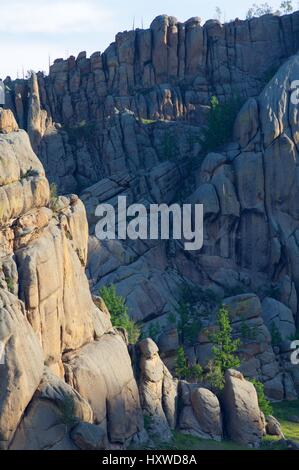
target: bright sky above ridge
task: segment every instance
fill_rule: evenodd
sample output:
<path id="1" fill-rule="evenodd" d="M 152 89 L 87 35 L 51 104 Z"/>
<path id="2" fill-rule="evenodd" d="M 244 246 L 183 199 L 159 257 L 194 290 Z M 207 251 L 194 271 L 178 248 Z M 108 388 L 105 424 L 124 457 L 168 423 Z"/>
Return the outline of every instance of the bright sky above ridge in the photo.
<path id="1" fill-rule="evenodd" d="M 8 74 L 13 78 L 22 78 L 23 74 L 32 69 L 36 71 L 41 70 L 48 72 L 48 62 L 60 57 L 66 58 L 70 55 L 77 55 L 81 50 L 86 50 L 89 55 L 95 51 L 104 51 L 113 40 L 117 32 L 132 29 L 135 17 L 135 27 L 148 27 L 153 19 L 160 14 L 165 14 L 176 16 L 180 21 L 184 21 L 193 16 L 200 16 L 203 21 L 215 17 L 215 10 L 217 6 L 223 11 L 223 20 L 229 20 L 237 17 L 244 18 L 250 6 L 254 3 L 263 3 L 267 0 L 213 0 L 209 2 L 201 0 L 168 0 L 161 2 L 161 0 L 50 0 L 0 0 L 1 17 L 0 26 L 0 78 L 5 78 Z M 274 9 L 278 8 L 280 1 L 271 1 L 267 1 Z"/>

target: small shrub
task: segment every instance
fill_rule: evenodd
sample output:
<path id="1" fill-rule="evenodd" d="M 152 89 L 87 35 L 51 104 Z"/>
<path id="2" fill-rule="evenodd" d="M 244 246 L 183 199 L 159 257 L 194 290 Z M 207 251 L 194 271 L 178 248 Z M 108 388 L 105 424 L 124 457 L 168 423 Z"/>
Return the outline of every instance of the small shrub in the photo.
<path id="1" fill-rule="evenodd" d="M 273 411 L 272 407 L 270 403 L 265 396 L 264 387 L 263 383 L 255 379 L 250 379 L 251 382 L 254 386 L 256 390 L 258 398 L 259 407 L 266 417 L 270 415 L 272 415 Z"/>
<path id="2" fill-rule="evenodd" d="M 219 365 L 215 365 L 212 361 L 209 364 L 209 370 L 210 371 L 205 374 L 205 379 L 214 389 L 218 390 L 222 390 L 224 387 L 225 383 L 224 374 Z"/>
<path id="3" fill-rule="evenodd" d="M 56 184 L 53 181 L 50 185 L 50 208 L 55 211 L 57 210 L 58 202 L 58 193 Z"/>
<path id="4" fill-rule="evenodd" d="M 125 299 L 121 296 L 117 295 L 115 285 L 108 285 L 110 286 L 105 286 L 100 289 L 100 295 L 103 299 L 110 313 L 112 323 L 114 327 L 118 327 L 123 328 L 127 331 L 130 344 L 135 344 L 138 340 L 140 336 L 140 330 L 137 324 L 130 318 L 128 313 L 128 309 L 125 303 Z"/>
<path id="5" fill-rule="evenodd" d="M 242 317 L 241 324 L 241 336 L 243 340 L 255 340 L 257 337 L 257 327 L 255 326 L 251 328 L 248 325 L 245 319 L 243 318 Z"/>
<path id="6" fill-rule="evenodd" d="M 200 319 L 200 313 L 197 304 L 202 303 L 214 304 L 215 302 L 210 292 L 204 291 L 199 287 L 194 288 L 187 283 L 183 283 L 180 288 L 178 304 L 176 311 L 178 318 L 177 326 L 181 342 L 184 343 L 186 342 L 192 344 L 197 341 L 197 339 L 202 327 L 202 323 Z"/>
<path id="7" fill-rule="evenodd" d="M 206 153 L 210 152 L 227 143 L 231 140 L 232 136 L 234 123 L 238 113 L 242 105 L 242 101 L 239 97 L 234 97 L 222 104 L 221 104 L 216 96 L 212 96 L 210 101 L 211 107 L 208 119 L 207 129 L 205 130 L 202 145 L 202 151 Z"/>
<path id="8" fill-rule="evenodd" d="M 271 341 L 273 346 L 278 346 L 281 344 L 282 340 L 281 334 L 280 333 L 275 323 L 273 322 L 272 322 L 270 327 Z"/>
<path id="9" fill-rule="evenodd" d="M 7 289 L 8 287 L 9 292 L 14 293 L 14 283 L 12 278 L 8 277 L 9 278 L 5 278 L 6 283 L 7 285 Z"/>
<path id="10" fill-rule="evenodd" d="M 150 119 L 140 118 L 140 122 L 144 125 L 149 125 L 157 122 L 156 120 Z"/>
<path id="11" fill-rule="evenodd" d="M 188 363 L 185 354 L 184 349 L 181 345 L 177 351 L 176 363 L 175 368 L 175 372 L 177 377 L 182 380 L 182 379 L 199 381 L 201 380 L 203 376 L 203 372 L 202 367 L 198 364 L 196 364 L 192 366 L 188 366 Z"/>
<path id="12" fill-rule="evenodd" d="M 272 13 L 273 12 L 273 8 L 268 3 L 264 3 L 259 5 L 257 4 L 253 4 L 251 8 L 248 11 L 246 17 L 246 19 L 251 19 L 254 17 L 259 17 L 263 15 Z"/>

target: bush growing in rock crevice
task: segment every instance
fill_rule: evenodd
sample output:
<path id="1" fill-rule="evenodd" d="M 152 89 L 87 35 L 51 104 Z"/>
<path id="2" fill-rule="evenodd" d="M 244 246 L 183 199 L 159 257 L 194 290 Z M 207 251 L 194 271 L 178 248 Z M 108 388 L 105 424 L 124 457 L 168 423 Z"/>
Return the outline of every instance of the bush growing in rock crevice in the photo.
<path id="1" fill-rule="evenodd" d="M 212 96 L 210 103 L 211 107 L 208 119 L 207 127 L 204 133 L 202 145 L 202 152 L 206 153 L 210 152 L 227 143 L 231 140 L 232 136 L 234 123 L 238 113 L 240 110 L 243 103 L 239 97 L 234 97 L 221 104 L 216 96 Z"/>
<path id="2" fill-rule="evenodd" d="M 201 381 L 203 376 L 203 371 L 202 367 L 198 364 L 193 364 L 195 365 L 189 366 L 188 364 L 183 346 L 178 347 L 177 355 L 175 369 L 175 373 L 178 378 L 182 380 L 182 379 L 189 380 Z"/>
<path id="3" fill-rule="evenodd" d="M 110 313 L 112 325 L 115 327 L 123 328 L 127 331 L 128 335 L 128 339 L 130 344 L 135 344 L 138 340 L 140 336 L 140 331 L 139 327 L 129 316 L 128 312 L 128 308 L 123 297 L 117 294 L 116 289 L 114 285 L 110 285 L 100 288 L 100 295 L 103 299 Z"/>
<path id="4" fill-rule="evenodd" d="M 272 415 L 273 411 L 272 407 L 270 403 L 265 396 L 264 387 L 263 383 L 255 379 L 250 379 L 250 381 L 254 386 L 256 390 L 258 398 L 259 407 L 266 417 L 270 415 Z"/>

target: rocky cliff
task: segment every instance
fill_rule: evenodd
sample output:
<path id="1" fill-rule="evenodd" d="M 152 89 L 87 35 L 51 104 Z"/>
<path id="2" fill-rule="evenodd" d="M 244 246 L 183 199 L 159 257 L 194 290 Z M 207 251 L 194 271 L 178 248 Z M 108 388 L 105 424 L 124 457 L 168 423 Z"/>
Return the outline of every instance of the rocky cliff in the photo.
<path id="1" fill-rule="evenodd" d="M 265 432 L 264 418 L 259 408 L 255 387 L 245 380 L 240 372 L 227 371 L 225 387 L 225 400 L 221 406 L 216 395 L 202 385 L 174 379 L 158 354 L 158 346 L 149 338 L 130 348 L 133 364 L 130 358 L 125 330 L 112 328 L 109 313 L 102 299 L 91 295 L 85 272 L 88 238 L 87 221 L 83 204 L 75 195 L 57 197 L 52 194 L 42 166 L 32 149 L 26 131 L 19 130 L 12 113 L 8 110 L 0 110 L 0 164 L 1 168 L 0 191 L 0 347 L 0 448 L 6 450 L 96 450 L 125 448 L 130 444 L 138 447 L 151 444 L 150 437 L 164 441 L 171 440 L 174 429 L 206 439 L 221 440 L 224 435 L 241 444 L 258 447 Z M 147 429 L 143 428 L 145 416 L 148 421 Z M 225 420 L 230 423 L 227 432 L 224 424 Z M 247 413 L 240 412 L 240 403 Z"/>
<path id="2" fill-rule="evenodd" d="M 297 12 L 283 17 L 268 15 L 248 21 L 239 20 L 223 25 L 213 20 L 202 26 L 198 17 L 181 24 L 175 18 L 164 16 L 156 18 L 149 29 L 120 33 L 106 51 L 87 58 L 85 53 L 67 60 L 58 59 L 51 67 L 49 75 L 35 74 L 28 80 L 6 81 L 7 102 L 20 126 L 26 130 L 50 181 L 56 183 L 60 193 L 79 192 L 87 212 L 90 238 L 86 271 L 94 294 L 103 284 L 114 283 L 129 305 L 131 316 L 144 323 L 146 332 L 158 326 L 157 339 L 162 356 L 171 370 L 178 345 L 178 328 L 169 321 L 169 313 L 175 312 L 182 283 L 188 282 L 199 291 L 195 301 L 202 328 L 192 343 L 185 345 L 190 363 L 207 363 L 211 353 L 209 333 L 215 323 L 216 297 L 230 308 L 235 336 L 241 337 L 242 370 L 246 376 L 256 377 L 264 382 L 267 395 L 273 399 L 296 398 L 299 392 L 298 370 L 290 365 L 290 339 L 295 336 L 299 321 L 297 296 L 299 287 L 298 259 L 298 107 L 290 102 L 291 84 L 299 75 L 298 45 L 299 35 L 299 16 Z M 78 331 L 67 309 L 78 311 L 81 300 L 68 295 L 68 285 L 60 292 L 58 279 L 42 296 L 46 301 L 39 305 L 39 279 L 34 272 L 47 266 L 47 260 L 37 257 L 25 243 L 40 232 L 39 224 L 51 225 L 51 216 L 41 208 L 47 203 L 40 200 L 41 212 L 34 220 L 19 222 L 34 233 L 16 244 L 21 299 L 26 303 L 31 324 L 41 338 L 49 320 L 55 346 L 52 352 L 44 345 L 47 361 L 56 371 L 61 369 L 61 352 L 70 364 L 66 374 L 71 384 L 77 382 L 76 367 L 90 354 L 93 325 L 89 313 Z M 116 203 L 117 195 L 127 195 L 128 203 L 175 202 L 196 202 L 205 204 L 205 242 L 201 252 L 187 253 L 179 241 L 113 241 L 101 242 L 94 237 L 95 209 L 100 202 Z M 59 229 L 54 223 L 53 232 L 36 242 L 36 250 L 42 250 L 42 243 L 49 258 L 48 263 L 62 267 L 56 278 L 63 279 L 64 267 L 59 260 L 65 259 L 65 245 L 58 239 L 65 235 L 67 247 L 72 244 L 71 257 L 84 269 L 87 249 L 82 243 L 82 225 L 87 240 L 86 222 L 81 220 L 82 204 L 73 197 L 68 201 L 60 196 L 58 208 Z M 207 125 L 212 95 L 224 103 L 237 96 L 245 102 L 235 120 L 234 130 L 229 141 L 203 154 L 201 135 Z M 5 224 L 18 215 L 19 207 L 6 203 Z M 51 321 L 45 313 L 54 309 L 47 304 L 53 290 L 58 312 Z M 42 186 L 43 179 L 27 169 L 29 179 Z M 82 310 L 89 311 L 87 296 Z M 7 241 L 14 235 L 8 227 Z M 75 276 L 74 283 L 87 284 Z M 47 192 L 36 190 L 40 198 Z M 13 263 L 9 272 L 16 273 Z"/>
<path id="3" fill-rule="evenodd" d="M 57 59 L 51 67 L 48 75 L 40 73 L 28 80 L 5 81 L 7 90 L 6 103 L 13 111 L 20 126 L 28 131 L 33 145 L 44 165 L 49 178 L 57 183 L 62 192 L 78 191 L 116 172 L 127 171 L 128 163 L 133 166 L 136 159 L 136 148 L 128 147 L 126 134 L 122 135 L 122 124 L 112 123 L 116 112 L 132 111 L 138 119 L 176 121 L 204 124 L 212 94 L 223 100 L 237 95 L 245 99 L 252 96 L 257 96 L 282 63 L 298 50 L 299 13 L 291 15 L 279 16 L 267 15 L 247 21 L 236 20 L 224 25 L 215 20 L 208 21 L 203 25 L 197 16 L 181 24 L 175 17 L 159 16 L 153 21 L 149 29 L 131 31 L 117 34 L 115 41 L 102 53 L 96 52 L 89 59 L 83 51 L 77 58 L 71 56 L 68 60 Z M 185 156 L 186 150 L 180 149 Z"/>
<path id="4" fill-rule="evenodd" d="M 85 272 L 87 253 L 88 230 L 84 206 L 76 196 L 62 197 L 51 200 L 48 182 L 41 164 L 32 150 L 26 131 L 18 130 L 12 114 L 2 110 L 0 119 L 2 131 L 10 133 L 0 135 L 0 161 L 1 169 L 0 192 L 0 231 L 1 235 L 0 268 L 1 281 L 0 294 L 0 335 L 4 364 L 0 366 L 1 385 L 0 390 L 0 439 L 2 448 L 72 448 L 73 444 L 68 435 L 67 421 L 75 417 L 87 423 L 95 423 L 100 426 L 104 437 L 112 442 L 123 442 L 143 429 L 143 424 L 137 387 L 126 345 L 121 335 L 111 327 L 109 312 L 101 310 L 93 302 Z M 124 424 L 122 429 L 115 422 Z M 122 362 L 121 375 L 118 367 Z"/>

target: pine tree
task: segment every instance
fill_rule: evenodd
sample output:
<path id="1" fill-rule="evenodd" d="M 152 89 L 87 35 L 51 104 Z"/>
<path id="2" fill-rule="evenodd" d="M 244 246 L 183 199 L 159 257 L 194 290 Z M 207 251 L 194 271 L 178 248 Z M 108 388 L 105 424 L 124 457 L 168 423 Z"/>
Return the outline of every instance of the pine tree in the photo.
<path id="1" fill-rule="evenodd" d="M 220 390 L 224 388 L 224 375 L 226 370 L 230 368 L 238 368 L 240 365 L 240 361 L 236 353 L 240 344 L 240 339 L 233 340 L 232 335 L 232 328 L 230 322 L 228 311 L 223 307 L 218 311 L 217 324 L 218 329 L 216 333 L 212 334 L 210 338 L 213 345 L 212 351 L 213 359 L 210 364 L 210 371 L 206 377 L 212 386 Z"/>

